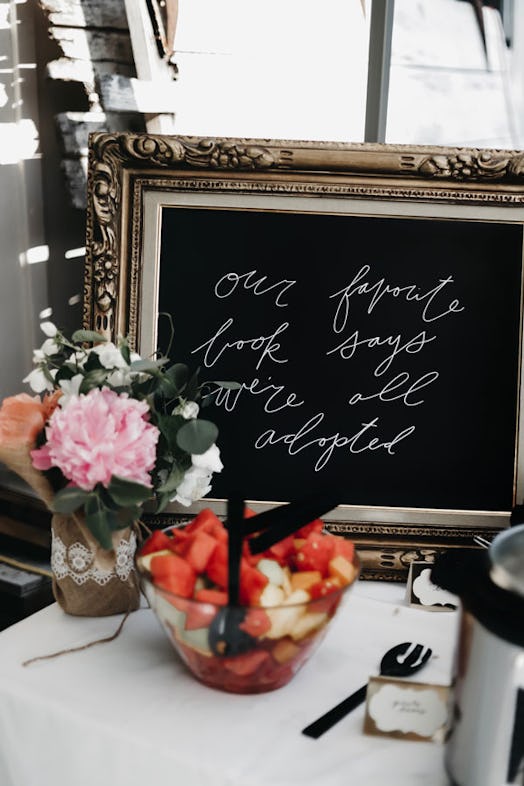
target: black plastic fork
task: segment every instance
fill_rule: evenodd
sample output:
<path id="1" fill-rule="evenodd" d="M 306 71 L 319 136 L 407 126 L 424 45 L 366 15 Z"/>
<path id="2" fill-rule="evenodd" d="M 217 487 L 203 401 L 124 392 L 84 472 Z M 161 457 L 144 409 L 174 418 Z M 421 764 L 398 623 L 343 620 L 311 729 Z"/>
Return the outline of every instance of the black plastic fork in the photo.
<path id="1" fill-rule="evenodd" d="M 381 660 L 380 669 L 380 676 L 397 677 L 404 677 L 413 674 L 422 668 L 432 655 L 432 650 L 424 645 L 405 642 L 394 647 L 387 651 Z M 312 738 L 317 739 L 358 706 L 366 699 L 367 688 L 366 684 L 301 731 L 303 734 Z"/>

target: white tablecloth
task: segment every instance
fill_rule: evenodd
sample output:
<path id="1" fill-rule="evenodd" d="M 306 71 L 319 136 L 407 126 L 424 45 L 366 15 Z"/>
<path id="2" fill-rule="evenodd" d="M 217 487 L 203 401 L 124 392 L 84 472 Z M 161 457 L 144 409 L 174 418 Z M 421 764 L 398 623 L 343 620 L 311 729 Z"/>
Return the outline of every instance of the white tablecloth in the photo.
<path id="1" fill-rule="evenodd" d="M 303 735 L 301 729 L 377 673 L 381 655 L 389 646 L 412 639 L 432 646 L 435 656 L 415 679 L 449 685 L 458 612 L 434 612 L 406 607 L 403 585 L 359 582 L 341 609 L 320 648 L 287 686 L 266 694 L 247 696 L 227 694 L 202 686 L 192 678 L 178 660 L 151 609 L 143 608 L 129 616 L 120 636 L 112 642 L 23 667 L 22 660 L 86 643 L 115 631 L 120 617 L 82 619 L 68 616 L 54 604 L 0 634 L 0 786 L 143 786 L 161 784 L 184 786 L 344 786 L 354 783 L 378 786 L 447 786 L 441 744 L 373 737 L 362 734 L 364 704 L 316 741 Z"/>

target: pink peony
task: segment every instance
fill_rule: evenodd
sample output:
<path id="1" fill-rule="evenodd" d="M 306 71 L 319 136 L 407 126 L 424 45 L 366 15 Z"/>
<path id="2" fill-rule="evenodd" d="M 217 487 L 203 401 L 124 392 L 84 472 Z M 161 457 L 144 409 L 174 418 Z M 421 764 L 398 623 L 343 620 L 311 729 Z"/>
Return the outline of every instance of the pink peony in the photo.
<path id="1" fill-rule="evenodd" d="M 150 473 L 156 462 L 156 446 L 159 435 L 158 428 L 146 421 L 149 408 L 146 402 L 130 399 L 126 393 L 118 394 L 110 389 L 92 389 L 88 394 L 71 399 L 66 408 L 55 410 L 46 429 L 46 444 L 41 448 L 31 452 L 34 466 L 41 471 L 57 466 L 64 476 L 75 485 L 87 491 L 91 491 L 98 482 L 107 487 L 113 475 L 151 488 Z"/>

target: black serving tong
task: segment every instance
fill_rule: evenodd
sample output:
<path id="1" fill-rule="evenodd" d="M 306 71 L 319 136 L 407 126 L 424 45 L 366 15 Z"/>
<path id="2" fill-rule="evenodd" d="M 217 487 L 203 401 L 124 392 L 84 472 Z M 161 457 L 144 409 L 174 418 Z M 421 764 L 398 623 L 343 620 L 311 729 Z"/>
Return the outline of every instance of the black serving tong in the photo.
<path id="1" fill-rule="evenodd" d="M 244 521 L 243 530 L 244 536 L 253 534 L 249 541 L 250 551 L 254 554 L 261 553 L 305 525 L 324 515 L 339 505 L 342 496 L 338 488 L 330 487 L 321 491 L 296 499 L 285 505 L 281 505 L 256 515 Z"/>
<path id="2" fill-rule="evenodd" d="M 251 554 L 260 553 L 307 524 L 328 512 L 339 504 L 340 494 L 336 494 L 332 489 L 321 493 L 312 494 L 245 519 L 244 515 L 245 501 L 235 495 L 228 499 L 226 526 L 228 533 L 228 603 L 219 609 L 210 625 L 208 637 L 209 646 L 215 655 L 230 656 L 246 652 L 254 646 L 254 639 L 240 627 L 245 617 L 246 609 L 239 605 L 239 577 L 243 538 L 249 535 L 253 535 L 249 540 Z"/>
<path id="3" fill-rule="evenodd" d="M 227 518 L 225 524 L 228 531 L 228 604 L 220 608 L 211 623 L 208 635 L 208 644 L 215 655 L 224 656 L 236 655 L 247 651 L 253 647 L 254 639 L 239 627 L 245 618 L 245 609 L 239 605 L 239 583 L 240 565 L 244 532 L 244 500 L 236 496 L 228 499 L 227 508 Z"/>

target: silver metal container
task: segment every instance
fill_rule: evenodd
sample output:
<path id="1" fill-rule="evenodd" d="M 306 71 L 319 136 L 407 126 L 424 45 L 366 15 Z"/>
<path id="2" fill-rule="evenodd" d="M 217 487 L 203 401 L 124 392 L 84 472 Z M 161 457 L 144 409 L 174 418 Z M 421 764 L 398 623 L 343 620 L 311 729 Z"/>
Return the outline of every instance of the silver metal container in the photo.
<path id="1" fill-rule="evenodd" d="M 436 562 L 432 575 L 434 582 L 460 596 L 461 602 L 461 624 L 457 650 L 454 689 L 454 711 L 450 733 L 446 745 L 446 767 L 453 786 L 508 786 L 512 784 L 524 785 L 524 524 L 499 533 L 487 551 L 472 551 L 462 555 L 445 554 Z"/>

